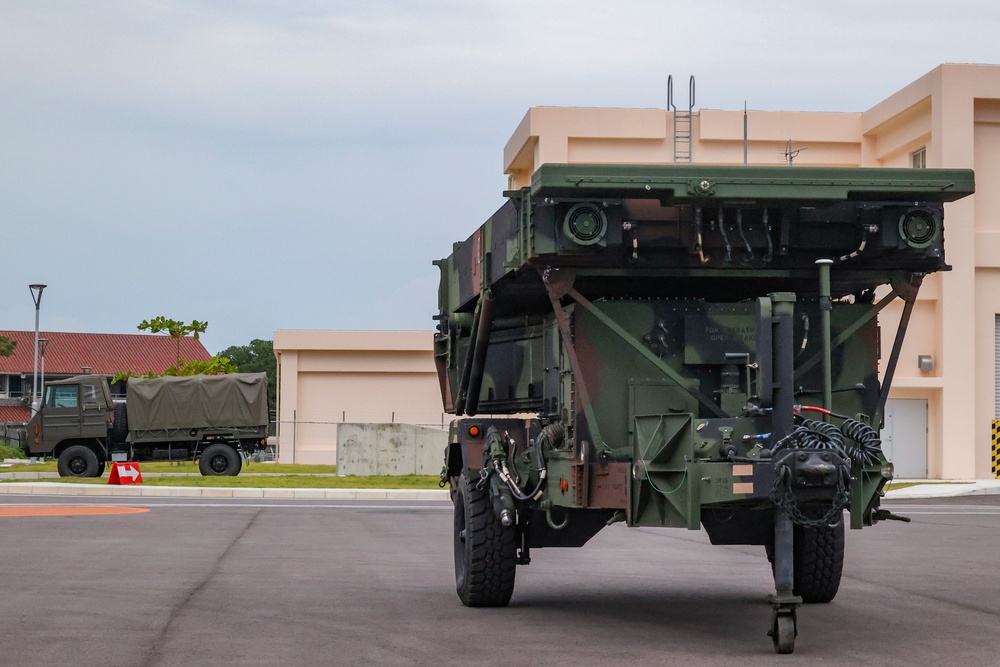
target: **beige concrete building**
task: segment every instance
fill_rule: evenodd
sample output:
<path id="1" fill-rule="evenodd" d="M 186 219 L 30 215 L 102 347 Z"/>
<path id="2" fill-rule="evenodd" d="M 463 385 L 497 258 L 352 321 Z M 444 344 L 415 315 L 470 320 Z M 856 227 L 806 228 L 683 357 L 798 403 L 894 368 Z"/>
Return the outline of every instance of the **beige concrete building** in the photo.
<path id="1" fill-rule="evenodd" d="M 278 361 L 278 462 L 284 463 L 336 464 L 338 425 L 345 423 L 395 423 L 441 427 L 447 424 L 442 405 L 432 353 L 433 332 L 405 331 L 301 331 L 279 330 L 274 333 L 274 348 Z"/>
<path id="2" fill-rule="evenodd" d="M 791 147 L 795 165 L 836 166 L 975 168 L 978 194 L 946 206 L 946 258 L 954 270 L 926 279 L 911 320 L 887 412 L 885 446 L 901 476 L 940 478 L 984 478 L 994 476 L 991 464 L 991 426 L 998 404 L 996 355 L 1000 345 L 1000 218 L 993 185 L 1000 176 L 1000 65 L 942 65 L 865 112 L 849 113 L 750 111 L 747 115 L 747 163 L 758 165 L 784 164 Z M 377 410 L 399 410 L 397 421 L 412 412 L 417 420 L 440 419 L 440 400 L 432 365 L 430 333 L 275 332 L 275 349 L 281 360 L 281 460 L 287 461 L 288 422 L 298 423 L 292 437 L 296 460 L 319 460 L 329 433 L 321 425 L 354 408 L 378 420 Z M 744 111 L 698 110 L 690 118 L 690 138 L 675 136 L 675 115 L 662 109 L 530 108 L 505 147 L 503 164 L 511 190 L 528 185 L 534 169 L 545 163 L 671 163 L 689 153 L 691 163 L 737 165 L 744 163 Z M 901 306 L 879 316 L 888 330 L 894 330 Z M 317 424 L 302 423 L 306 415 Z"/>

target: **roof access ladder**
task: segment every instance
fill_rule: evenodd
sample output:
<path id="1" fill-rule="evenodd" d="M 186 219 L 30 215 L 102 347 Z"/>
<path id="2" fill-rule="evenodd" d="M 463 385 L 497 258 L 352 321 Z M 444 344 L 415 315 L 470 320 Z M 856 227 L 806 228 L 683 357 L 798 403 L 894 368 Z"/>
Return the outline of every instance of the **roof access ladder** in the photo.
<path id="1" fill-rule="evenodd" d="M 692 163 L 692 118 L 695 101 L 695 79 L 693 75 L 689 78 L 689 105 L 686 111 L 678 111 L 673 102 L 673 92 L 672 75 L 669 75 L 667 85 L 667 107 L 673 114 L 674 150 L 674 163 Z"/>

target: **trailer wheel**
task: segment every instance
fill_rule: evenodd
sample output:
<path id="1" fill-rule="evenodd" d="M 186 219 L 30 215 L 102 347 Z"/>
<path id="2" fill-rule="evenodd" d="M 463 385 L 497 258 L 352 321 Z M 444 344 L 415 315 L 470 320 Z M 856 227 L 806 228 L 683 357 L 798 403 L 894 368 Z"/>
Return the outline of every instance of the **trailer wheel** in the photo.
<path id="1" fill-rule="evenodd" d="M 779 613 L 775 613 L 771 631 L 768 634 L 772 637 L 775 653 L 780 654 L 789 654 L 793 653 L 795 640 L 797 633 L 795 616 L 793 612 L 783 611 Z"/>
<path id="2" fill-rule="evenodd" d="M 202 476 L 237 476 L 242 468 L 242 461 L 240 455 L 233 447 L 223 444 L 214 444 L 204 449 L 199 459 L 199 468 Z"/>
<path id="3" fill-rule="evenodd" d="M 456 581 L 456 589 L 463 604 L 470 607 L 502 607 L 509 603 L 514 588 L 516 561 L 516 530 L 514 526 L 504 527 L 496 517 L 487 490 L 477 489 L 474 482 L 469 481 L 467 473 L 463 472 L 459 479 L 458 488 L 454 498 L 454 546 Z"/>
<path id="4" fill-rule="evenodd" d="M 98 477 L 102 472 L 96 453 L 88 447 L 83 445 L 73 445 L 64 450 L 58 458 L 57 467 L 60 476 L 91 477 Z"/>
<path id="5" fill-rule="evenodd" d="M 827 603 L 834 599 L 838 591 L 842 576 L 845 551 L 845 533 L 844 520 L 834 526 L 823 526 L 812 527 L 794 526 L 794 594 L 802 597 L 804 603 Z"/>

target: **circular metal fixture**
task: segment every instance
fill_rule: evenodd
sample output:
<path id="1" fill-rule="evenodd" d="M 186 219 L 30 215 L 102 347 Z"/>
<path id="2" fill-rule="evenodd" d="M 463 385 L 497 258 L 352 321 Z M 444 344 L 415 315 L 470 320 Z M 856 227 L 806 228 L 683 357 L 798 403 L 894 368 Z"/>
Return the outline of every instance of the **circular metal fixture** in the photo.
<path id="1" fill-rule="evenodd" d="M 941 231 L 940 224 L 931 210 L 923 208 L 910 208 L 899 218 L 899 235 L 912 248 L 921 249 L 929 247 L 938 239 Z"/>
<path id="2" fill-rule="evenodd" d="M 579 203 L 570 208 L 564 219 L 563 228 L 564 235 L 578 245 L 588 246 L 600 243 L 605 237 L 608 227 L 607 217 L 598 205 L 590 203 Z"/>

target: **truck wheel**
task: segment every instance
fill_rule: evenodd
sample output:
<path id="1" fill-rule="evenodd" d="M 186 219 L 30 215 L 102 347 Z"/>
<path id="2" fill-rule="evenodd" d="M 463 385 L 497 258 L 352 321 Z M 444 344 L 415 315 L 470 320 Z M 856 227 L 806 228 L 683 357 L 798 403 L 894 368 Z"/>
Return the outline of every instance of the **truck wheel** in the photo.
<path id="1" fill-rule="evenodd" d="M 242 461 L 238 452 L 227 444 L 213 444 L 206 448 L 202 453 L 199 459 L 199 468 L 202 476 L 237 476 L 242 468 Z"/>
<path id="2" fill-rule="evenodd" d="M 91 477 L 98 477 L 102 471 L 96 453 L 88 447 L 83 445 L 73 445 L 64 450 L 58 459 L 57 468 L 60 476 Z"/>
<path id="3" fill-rule="evenodd" d="M 804 603 L 827 603 L 834 599 L 838 591 L 842 576 L 845 550 L 845 529 L 843 520 L 835 526 L 822 526 L 812 527 L 794 526 L 794 594 L 802 597 Z"/>
<path id="4" fill-rule="evenodd" d="M 128 433 L 127 410 L 125 403 L 117 403 L 114 407 L 112 430 L 111 429 L 112 439 L 116 443 L 125 443 Z"/>
<path id="5" fill-rule="evenodd" d="M 471 607 L 499 607 L 508 605 L 514 589 L 516 561 L 516 527 L 504 527 L 496 517 L 487 491 L 477 489 L 474 482 L 469 481 L 467 473 L 463 473 L 460 478 L 457 492 L 454 498 L 454 548 L 457 592 L 464 605 Z"/>

